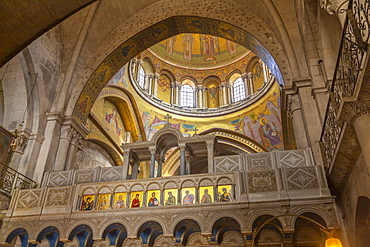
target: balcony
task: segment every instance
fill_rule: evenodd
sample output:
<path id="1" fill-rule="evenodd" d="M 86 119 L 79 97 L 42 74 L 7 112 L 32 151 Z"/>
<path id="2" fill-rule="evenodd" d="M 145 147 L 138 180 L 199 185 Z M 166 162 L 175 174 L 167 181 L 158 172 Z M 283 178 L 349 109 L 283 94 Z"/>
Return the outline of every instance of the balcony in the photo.
<path id="1" fill-rule="evenodd" d="M 302 150 L 286 151 L 214 157 L 215 173 L 194 174 L 190 175 L 123 180 L 123 167 L 100 168 L 46 173 L 41 188 L 31 189 L 15 190 L 0 233 L 0 243 L 4 243 L 13 231 L 21 227 L 27 234 L 29 243 L 38 243 L 44 228 L 52 226 L 58 229 L 59 239 L 64 243 L 77 241 L 73 235 L 80 226 L 90 229 L 90 234 L 95 241 L 106 241 L 103 232 L 114 224 L 122 225 L 126 231 L 122 246 L 128 246 L 129 242 L 141 241 L 146 247 L 142 228 L 149 224 L 159 231 L 158 235 L 174 244 L 182 241 L 176 238 L 179 225 L 191 222 L 199 228 L 197 237 L 209 243 L 227 241 L 219 239 L 215 236 L 215 227 L 225 221 L 231 223 L 229 231 L 236 231 L 241 246 L 251 239 L 256 220 L 266 214 L 274 216 L 284 214 L 298 215 L 306 213 L 314 214 L 323 219 L 328 228 L 337 226 L 335 208 L 327 184 L 323 167 L 315 164 L 310 149 Z M 284 231 L 294 231 L 296 217 L 288 216 L 280 223 Z"/>

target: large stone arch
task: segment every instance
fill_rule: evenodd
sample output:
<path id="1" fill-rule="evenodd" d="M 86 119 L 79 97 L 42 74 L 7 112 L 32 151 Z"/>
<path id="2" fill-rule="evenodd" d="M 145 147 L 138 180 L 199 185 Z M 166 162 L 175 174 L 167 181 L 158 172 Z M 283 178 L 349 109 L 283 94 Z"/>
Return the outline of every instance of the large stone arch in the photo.
<path id="1" fill-rule="evenodd" d="M 290 67 L 297 67 L 296 65 L 292 66 L 288 65 L 288 61 L 284 54 L 283 49 L 277 40 L 283 35 L 273 33 L 272 29 L 277 30 L 280 28 L 270 28 L 255 14 L 262 11 L 264 16 L 263 18 L 269 19 L 271 26 L 276 27 L 272 20 L 271 13 L 278 15 L 276 8 L 269 9 L 261 5 L 261 9 L 248 9 L 245 5 L 237 4 L 233 1 L 228 1 L 220 3 L 216 7 L 209 3 L 201 3 L 197 2 L 193 3 L 186 2 L 182 2 L 174 6 L 172 2 L 164 12 L 162 6 L 167 5 L 167 1 L 161 1 L 161 6 L 157 3 L 151 5 L 150 8 L 143 9 L 123 22 L 113 31 L 107 36 L 103 46 L 97 48 L 95 53 L 91 58 L 84 72 L 79 74 L 82 76 L 78 79 L 81 83 L 79 83 L 69 104 L 70 106 L 74 107 L 77 98 L 82 89 L 85 85 L 85 82 L 94 77 L 93 70 L 101 65 L 106 65 L 105 58 L 124 42 L 149 26 L 162 21 L 172 16 L 179 12 L 186 14 L 190 16 L 195 15 L 210 18 L 221 20 L 237 26 L 246 31 L 255 34 L 262 44 L 266 46 L 272 53 L 281 68 L 282 72 L 287 78 L 286 80 L 291 79 Z M 233 15 L 233 19 L 226 15 L 221 15 L 214 10 L 227 7 Z M 147 13 L 161 13 L 160 15 L 156 15 L 152 18 L 146 19 L 144 23 L 137 23 Z M 204 8 L 210 8 L 210 11 L 203 13 L 199 12 L 199 5 Z M 131 54 L 126 53 L 131 57 L 139 52 L 135 46 L 136 51 Z M 160 37 L 158 36 L 154 42 L 157 42 L 166 36 Z M 293 54 L 289 57 L 296 62 L 295 55 Z M 129 48 L 130 39 L 124 47 Z M 146 34 L 142 31 L 141 35 L 151 35 L 150 33 Z M 70 110 L 65 115 L 71 115 Z M 120 38 L 113 37 L 120 34 Z M 290 45 L 284 44 L 287 48 Z M 261 51 L 256 53 L 261 55 Z M 272 4 L 264 3 L 270 6 Z M 293 77 L 299 78 L 299 75 Z M 266 36 L 261 34 L 262 31 Z M 289 37 L 285 39 L 289 40 Z"/>
<path id="2" fill-rule="evenodd" d="M 243 219 L 237 213 L 229 211 L 224 211 L 226 212 L 220 212 L 213 215 L 211 220 L 209 222 L 208 221 L 207 228 L 211 232 L 214 225 L 219 219 L 224 218 L 230 218 L 236 221 L 239 225 L 241 231 L 243 231 L 244 228 L 245 230 L 245 223 Z"/>
<path id="3" fill-rule="evenodd" d="M 150 215 L 152 216 L 145 216 L 138 221 L 137 222 L 136 226 L 132 229 L 129 229 L 132 231 L 130 231 L 128 236 L 136 236 L 139 230 L 142 225 L 149 221 L 153 221 L 158 223 L 162 228 L 164 234 L 168 233 L 168 227 L 166 223 L 163 219 L 158 216 Z"/>

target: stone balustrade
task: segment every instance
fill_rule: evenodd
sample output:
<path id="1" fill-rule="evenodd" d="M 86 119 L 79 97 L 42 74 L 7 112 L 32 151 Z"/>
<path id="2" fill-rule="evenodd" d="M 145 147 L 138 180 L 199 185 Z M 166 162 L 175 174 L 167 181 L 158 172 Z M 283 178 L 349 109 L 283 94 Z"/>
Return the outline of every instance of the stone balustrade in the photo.
<path id="1" fill-rule="evenodd" d="M 155 244 L 154 246 L 174 246 L 182 241 L 176 237 L 182 224 L 195 224 L 198 228 L 187 240 L 188 244 L 202 240 L 206 245 L 220 243 L 230 247 L 236 240 L 228 240 L 228 234 L 234 234 L 239 244 L 234 246 L 244 246 L 250 242 L 256 222 L 265 216 L 289 215 L 281 223 L 284 232 L 294 232 L 296 216 L 307 213 L 314 214 L 323 219 L 329 229 L 337 226 L 335 207 L 327 185 L 322 166 L 316 165 L 313 161 L 310 149 L 305 150 L 283 151 L 255 154 L 214 157 L 215 173 L 194 174 L 190 175 L 122 180 L 122 167 L 102 168 L 75 171 L 53 172 L 45 174 L 42 188 L 15 190 L 0 233 L 0 244 L 6 241 L 6 236 L 10 236 L 22 226 L 22 231 L 27 232 L 28 243 L 36 243 L 39 235 L 51 227 L 58 233 L 59 241 L 75 246 L 79 246 L 73 234 L 80 228 L 89 232 L 91 240 L 97 247 L 100 241 L 106 241 L 108 235 L 103 234 L 114 226 L 123 227 L 123 246 L 129 246 L 136 241 L 138 247 L 145 239 L 143 229 L 148 226 L 158 230 L 157 242 L 167 239 L 171 245 Z M 218 240 L 213 230 L 226 223 L 230 229 Z"/>

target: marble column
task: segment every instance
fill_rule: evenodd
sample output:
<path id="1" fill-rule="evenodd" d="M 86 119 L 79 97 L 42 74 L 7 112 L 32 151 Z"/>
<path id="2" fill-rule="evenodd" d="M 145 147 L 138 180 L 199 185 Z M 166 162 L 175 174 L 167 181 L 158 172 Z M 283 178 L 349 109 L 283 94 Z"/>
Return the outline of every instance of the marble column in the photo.
<path id="1" fill-rule="evenodd" d="M 299 100 L 299 96 L 296 94 L 292 95 L 289 95 L 288 98 L 288 108 L 287 106 L 288 118 L 290 115 L 293 125 L 294 133 L 297 146 L 298 149 L 303 149 L 308 147 L 309 146 L 307 138 L 307 136 L 304 125 L 302 113 Z"/>
<path id="2" fill-rule="evenodd" d="M 143 62 L 142 60 L 138 59 L 136 61 L 135 71 L 134 69 L 134 75 L 136 79 L 136 81 L 138 81 L 139 73 L 139 69 L 141 66 Z"/>
<path id="3" fill-rule="evenodd" d="M 153 90 L 152 88 L 152 95 L 153 95 L 157 96 L 158 86 L 159 79 L 160 75 L 157 73 L 153 73 L 152 86 Z"/>
<path id="4" fill-rule="evenodd" d="M 145 91 L 150 94 L 151 94 L 151 86 L 152 74 L 146 74 L 144 82 L 144 88 L 143 86 L 144 91 Z"/>
<path id="5" fill-rule="evenodd" d="M 368 125 L 370 120 L 370 111 L 366 111 L 361 114 L 353 121 L 353 125 L 355 129 L 361 148 L 362 154 L 366 163 L 369 168 L 370 166 L 370 133 Z"/>
<path id="6" fill-rule="evenodd" d="M 225 83 L 226 90 L 225 88 L 226 94 L 226 105 L 228 105 L 232 103 L 233 102 L 232 99 L 232 94 L 233 96 L 232 89 L 232 85 L 229 83 Z"/>
<path id="7" fill-rule="evenodd" d="M 72 136 L 73 132 L 73 127 L 69 124 L 63 124 L 61 131 L 59 142 L 58 149 L 54 164 L 53 171 L 63 171 L 65 167 L 65 164 Z"/>
<path id="8" fill-rule="evenodd" d="M 185 156 L 186 144 L 179 144 L 180 154 L 180 175 L 186 175 L 186 158 Z"/>
<path id="9" fill-rule="evenodd" d="M 176 96 L 176 100 L 175 104 L 180 105 L 181 91 L 181 84 L 180 82 L 176 82 L 175 86 L 176 86 L 175 90 Z"/>
<path id="10" fill-rule="evenodd" d="M 150 172 L 150 176 L 148 177 L 152 178 L 154 177 L 155 167 L 156 151 L 156 147 L 149 147 L 150 155 L 151 153 L 150 166 L 149 168 Z"/>
<path id="11" fill-rule="evenodd" d="M 171 94 L 170 95 L 170 102 L 171 104 L 175 104 L 176 100 L 176 84 L 171 82 L 170 85 Z"/>
<path id="12" fill-rule="evenodd" d="M 123 152 L 124 162 L 123 167 L 123 171 L 122 180 L 127 180 L 129 167 L 130 161 L 130 149 L 125 149 Z"/>
<path id="13" fill-rule="evenodd" d="M 162 156 L 161 155 L 158 162 L 158 166 L 157 177 L 162 177 L 162 165 L 164 162 L 164 157 Z"/>
<path id="14" fill-rule="evenodd" d="M 68 153 L 64 170 L 67 170 L 65 171 L 72 169 L 72 164 L 74 161 L 78 148 L 78 146 L 82 138 L 80 134 L 75 130 L 74 131 L 73 135 L 72 133 L 72 138 L 70 143 Z"/>
<path id="15" fill-rule="evenodd" d="M 138 170 L 140 165 L 140 161 L 137 159 L 135 159 L 134 164 L 132 166 L 132 170 L 131 179 L 137 179 L 138 175 Z"/>
<path id="16" fill-rule="evenodd" d="M 253 73 L 249 72 L 251 73 L 248 73 L 248 83 L 247 81 L 248 91 L 251 93 L 249 93 L 250 95 L 254 94 L 254 88 Z"/>
<path id="17" fill-rule="evenodd" d="M 213 140 L 211 141 L 206 141 L 207 150 L 208 166 L 208 173 L 214 173 L 214 142 Z"/>
<path id="18" fill-rule="evenodd" d="M 193 158 L 190 152 L 188 151 L 185 152 L 186 162 L 186 175 L 190 175 L 191 173 L 191 169 L 190 167 L 192 158 Z"/>
<path id="19" fill-rule="evenodd" d="M 252 94 L 249 87 L 249 77 L 247 73 L 243 73 L 241 77 L 243 81 L 245 89 L 245 95 L 247 96 L 251 94 Z"/>

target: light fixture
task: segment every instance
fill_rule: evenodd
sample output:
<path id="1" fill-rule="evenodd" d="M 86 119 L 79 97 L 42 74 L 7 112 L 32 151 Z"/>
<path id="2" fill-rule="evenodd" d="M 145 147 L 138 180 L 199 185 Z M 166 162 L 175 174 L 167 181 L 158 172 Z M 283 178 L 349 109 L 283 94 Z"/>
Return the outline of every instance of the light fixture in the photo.
<path id="1" fill-rule="evenodd" d="M 328 238 L 325 242 L 325 247 L 343 247 L 343 246 L 341 242 L 338 238 L 330 237 L 332 238 Z"/>

